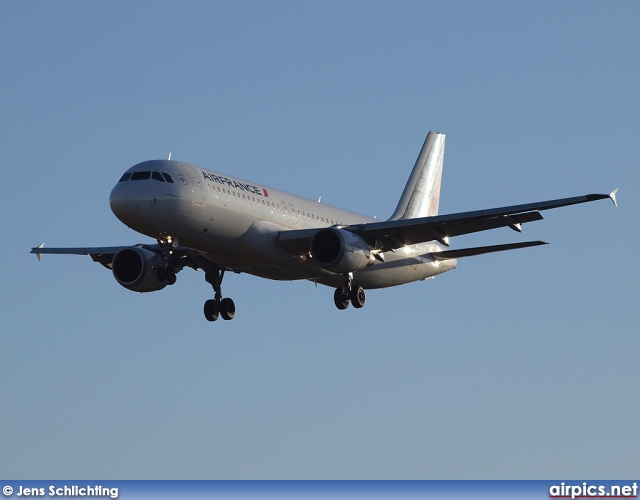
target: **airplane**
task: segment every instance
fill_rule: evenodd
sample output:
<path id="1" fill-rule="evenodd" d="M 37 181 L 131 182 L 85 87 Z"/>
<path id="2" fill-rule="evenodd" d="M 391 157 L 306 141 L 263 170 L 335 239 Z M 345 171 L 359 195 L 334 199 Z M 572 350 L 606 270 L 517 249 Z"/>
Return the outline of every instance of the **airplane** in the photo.
<path id="1" fill-rule="evenodd" d="M 609 198 L 617 206 L 617 189 L 609 194 L 595 194 L 446 215 L 438 215 L 446 135 L 431 130 L 427 136 L 394 213 L 385 222 L 379 220 L 252 182 L 171 159 L 145 161 L 128 169 L 112 189 L 109 200 L 111 209 L 120 221 L 137 232 L 155 239 L 156 243 L 109 247 L 44 248 L 44 243 L 30 251 L 40 259 L 42 254 L 63 254 L 86 255 L 111 270 L 116 281 L 125 288 L 138 292 L 157 291 L 175 283 L 177 273 L 186 267 L 204 271 L 205 280 L 213 287 L 214 297 L 204 303 L 204 317 L 210 321 L 234 319 L 236 310 L 233 300 L 222 295 L 222 282 L 226 271 L 249 274 L 273 280 L 307 280 L 334 288 L 334 304 L 340 310 L 365 306 L 365 290 L 390 287 L 430 278 L 456 268 L 459 258 L 548 244 L 544 241 L 529 241 L 459 249 L 448 249 L 452 237 L 503 227 L 522 232 L 522 224 L 543 219 L 540 211 Z"/>

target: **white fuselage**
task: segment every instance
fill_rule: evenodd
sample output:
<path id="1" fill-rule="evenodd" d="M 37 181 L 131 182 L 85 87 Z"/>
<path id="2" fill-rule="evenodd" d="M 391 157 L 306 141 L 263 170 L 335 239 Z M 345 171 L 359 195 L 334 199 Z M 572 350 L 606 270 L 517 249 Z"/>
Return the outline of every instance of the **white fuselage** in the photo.
<path id="1" fill-rule="evenodd" d="M 288 193 L 177 161 L 155 160 L 141 163 L 128 170 L 123 178 L 112 190 L 110 200 L 112 211 L 122 222 L 136 231 L 159 240 L 168 238 L 179 239 L 180 245 L 195 249 L 212 262 L 236 272 L 244 272 L 269 279 L 284 280 L 308 279 L 331 286 L 341 287 L 345 277 L 330 272 L 317 265 L 308 254 L 297 255 L 282 248 L 278 240 L 280 231 L 317 228 L 374 222 L 371 218 Z M 455 268 L 456 260 L 437 261 L 426 254 L 442 250 L 436 242 L 425 242 L 385 253 L 385 262 L 377 262 L 354 274 L 353 283 L 368 289 L 387 287 L 425 279 Z"/>

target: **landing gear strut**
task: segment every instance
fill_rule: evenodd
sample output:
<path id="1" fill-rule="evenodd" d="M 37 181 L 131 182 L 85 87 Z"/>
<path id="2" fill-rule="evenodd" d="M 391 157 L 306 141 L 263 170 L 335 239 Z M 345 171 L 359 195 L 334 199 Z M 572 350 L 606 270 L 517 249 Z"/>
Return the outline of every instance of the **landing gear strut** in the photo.
<path id="1" fill-rule="evenodd" d="M 178 240 L 168 237 L 164 240 L 158 240 L 158 244 L 163 248 L 164 267 L 157 268 L 157 274 L 156 274 L 158 281 L 163 282 L 167 280 L 169 285 L 172 285 L 176 283 L 176 272 L 171 265 L 171 260 L 172 248 L 178 247 Z"/>
<path id="2" fill-rule="evenodd" d="M 207 300 L 204 305 L 204 312 L 205 318 L 209 321 L 216 321 L 221 315 L 224 320 L 232 320 L 235 316 L 235 305 L 232 299 L 228 298 L 222 298 L 221 285 L 225 270 L 214 264 L 210 264 L 205 271 L 205 280 L 212 285 L 214 292 L 214 299 Z"/>
<path id="3" fill-rule="evenodd" d="M 364 306 L 366 298 L 365 290 L 360 286 L 352 287 L 353 275 L 354 274 L 350 273 L 345 276 L 345 284 L 342 288 L 337 288 L 334 293 L 334 302 L 337 308 L 341 310 L 347 309 L 350 301 L 354 308 L 361 308 Z"/>

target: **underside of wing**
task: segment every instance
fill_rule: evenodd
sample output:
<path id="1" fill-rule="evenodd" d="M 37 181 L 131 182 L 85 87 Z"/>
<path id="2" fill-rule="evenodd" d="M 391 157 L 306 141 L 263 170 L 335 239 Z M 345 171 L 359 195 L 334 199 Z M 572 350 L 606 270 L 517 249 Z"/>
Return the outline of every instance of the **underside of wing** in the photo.
<path id="1" fill-rule="evenodd" d="M 281 231 L 279 234 L 279 244 L 286 250 L 297 255 L 303 255 L 309 253 L 310 243 L 313 236 L 320 228 L 316 229 L 293 230 L 285 231 Z"/>

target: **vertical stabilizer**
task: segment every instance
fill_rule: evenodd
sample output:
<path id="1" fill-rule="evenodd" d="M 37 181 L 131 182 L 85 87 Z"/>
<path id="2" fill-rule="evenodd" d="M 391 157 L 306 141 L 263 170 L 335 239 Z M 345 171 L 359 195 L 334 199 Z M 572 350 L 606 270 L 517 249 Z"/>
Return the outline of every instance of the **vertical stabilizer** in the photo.
<path id="1" fill-rule="evenodd" d="M 394 213 L 389 220 L 405 219 L 437 215 L 439 204 L 446 135 L 431 130 L 427 136 L 409 179 Z"/>

